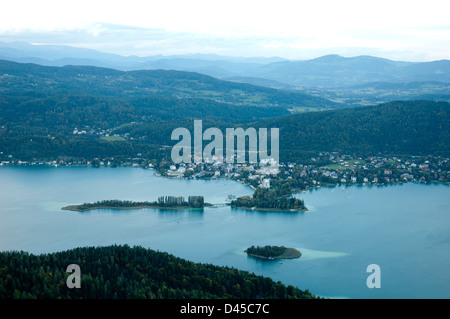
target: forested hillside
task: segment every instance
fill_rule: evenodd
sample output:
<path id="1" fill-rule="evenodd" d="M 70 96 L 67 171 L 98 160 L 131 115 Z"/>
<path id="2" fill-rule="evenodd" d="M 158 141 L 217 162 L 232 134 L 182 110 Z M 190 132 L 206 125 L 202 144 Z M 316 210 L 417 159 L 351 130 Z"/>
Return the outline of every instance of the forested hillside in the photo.
<path id="1" fill-rule="evenodd" d="M 203 119 L 203 129 L 216 126 L 223 131 L 228 127 L 280 127 L 280 161 L 299 161 L 310 156 L 310 152 L 339 151 L 369 154 L 448 155 L 450 140 L 449 103 L 425 101 L 392 102 L 378 105 L 349 109 L 290 114 L 286 105 L 297 102 L 298 95 L 276 90 L 222 81 L 195 73 L 168 71 L 141 71 L 127 72 L 91 67 L 45 67 L 37 65 L 0 61 L 0 159 L 6 157 L 17 160 L 78 159 L 113 158 L 117 160 L 139 156 L 144 159 L 155 162 L 170 160 L 171 132 L 178 127 L 187 127 L 192 133 L 193 119 Z M 219 102 L 204 95 L 205 87 L 209 93 L 221 91 L 222 97 L 229 96 L 229 101 Z M 259 96 L 262 100 L 254 105 L 238 102 L 239 98 L 247 98 Z M 182 96 L 176 95 L 187 88 L 190 93 Z M 237 86 L 244 90 L 237 93 Z"/>
<path id="2" fill-rule="evenodd" d="M 284 91 L 242 83 L 238 83 L 220 80 L 206 75 L 190 72 L 167 70 L 157 70 L 121 71 L 111 69 L 88 66 L 75 66 L 51 67 L 34 64 L 23 64 L 4 60 L 0 60 L 0 94 L 5 95 L 28 95 L 38 97 L 66 94 L 128 98 L 137 97 L 146 97 L 156 94 L 174 97 L 179 99 L 192 98 L 200 98 L 239 106 L 274 107 L 281 109 L 291 109 L 296 111 L 310 108 L 315 109 L 342 108 L 343 105 L 321 98 L 305 94 Z"/>
<path id="3" fill-rule="evenodd" d="M 259 127 L 280 127 L 280 157 L 294 159 L 300 157 L 302 152 L 309 151 L 340 151 L 350 153 L 369 154 L 373 155 L 381 154 L 435 155 L 450 156 L 450 103 L 444 102 L 416 101 L 398 101 L 375 106 L 337 111 L 319 112 L 287 116 L 258 123 Z"/>
<path id="4" fill-rule="evenodd" d="M 175 117 L 176 107 L 168 115 L 171 120 L 163 119 L 164 115 L 143 115 L 152 113 L 148 108 L 131 106 L 126 104 L 120 105 L 99 100 L 95 98 L 63 97 L 60 104 L 55 98 L 47 98 L 48 104 L 40 104 L 34 101 L 17 104 L 2 99 L 0 114 L 0 151 L 21 160 L 48 159 L 63 157 L 84 158 L 88 159 L 110 157 L 134 157 L 140 153 L 144 158 L 157 161 L 170 159 L 170 148 L 161 148 L 164 144 L 169 147 L 176 142 L 170 139 L 172 130 L 177 127 L 186 127 L 193 133 L 193 119 L 204 117 L 191 115 Z M 297 161 L 310 157 L 311 153 L 323 151 L 338 151 L 371 155 L 383 154 L 432 155 L 448 156 L 450 141 L 450 104 L 445 102 L 411 101 L 409 102 L 395 102 L 362 108 L 308 113 L 286 116 L 260 122 L 246 123 L 239 122 L 239 115 L 233 120 L 231 115 L 224 120 L 214 120 L 214 115 L 203 121 L 203 128 L 217 127 L 224 131 L 226 127 L 247 126 L 271 128 L 276 127 L 280 128 L 280 158 L 282 162 Z M 74 134 L 73 129 L 84 130 L 84 134 Z M 187 107 L 196 107 L 183 100 Z M 163 105 L 155 110 L 163 112 Z"/>
<path id="5" fill-rule="evenodd" d="M 316 297 L 308 291 L 303 291 L 268 278 L 232 268 L 190 262 L 169 254 L 139 247 L 125 246 L 91 247 L 79 248 L 51 254 L 34 255 L 24 252 L 0 252 L 0 299 L 8 298 L 61 298 L 65 299 L 92 298 L 98 299 L 109 298 L 195 299 L 202 298 L 229 298 L 240 299 L 269 298 L 282 299 L 291 298 L 308 299 Z M 78 264 L 81 271 L 81 288 L 69 289 L 66 285 L 66 280 L 69 275 L 66 271 L 69 264 Z"/>

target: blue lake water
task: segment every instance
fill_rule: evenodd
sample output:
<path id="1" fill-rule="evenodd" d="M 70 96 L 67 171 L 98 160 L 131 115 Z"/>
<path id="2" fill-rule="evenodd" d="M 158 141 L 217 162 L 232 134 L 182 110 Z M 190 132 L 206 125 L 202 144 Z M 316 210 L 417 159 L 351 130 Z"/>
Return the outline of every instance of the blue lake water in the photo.
<path id="1" fill-rule="evenodd" d="M 132 168 L 46 167 L 0 167 L 0 250 L 21 250 L 37 253 L 53 252 L 77 247 L 116 244 L 138 245 L 170 253 L 192 261 L 234 267 L 270 277 L 326 297 L 339 298 L 450 298 L 450 186 L 441 185 L 406 184 L 384 187 L 350 187 L 324 188 L 296 195 L 304 200 L 310 211 L 301 213 L 247 211 L 226 207 L 176 211 L 152 209 L 132 210 L 98 210 L 87 212 L 61 211 L 63 206 L 107 199 L 132 200 L 136 201 L 153 200 L 162 195 L 186 196 L 203 195 L 208 203 L 223 203 L 229 194 L 241 196 L 254 193 L 250 188 L 236 182 L 225 180 L 206 181 L 161 178 L 153 175 L 154 171 Z M 303 255 L 300 259 L 266 262 L 247 257 L 243 250 L 249 246 L 268 244 L 299 248 Z M 378 264 L 381 270 L 381 288 L 368 289 L 366 267 L 371 264 Z"/>

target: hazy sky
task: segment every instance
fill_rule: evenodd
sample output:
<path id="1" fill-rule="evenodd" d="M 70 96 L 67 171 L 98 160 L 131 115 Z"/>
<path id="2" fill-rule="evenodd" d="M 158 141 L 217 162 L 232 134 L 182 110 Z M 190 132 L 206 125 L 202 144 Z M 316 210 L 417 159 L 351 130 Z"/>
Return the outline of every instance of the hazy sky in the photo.
<path id="1" fill-rule="evenodd" d="M 328 54 L 339 54 L 346 56 L 368 54 L 397 60 L 420 61 L 450 59 L 450 24 L 448 0 L 406 1 L 391 0 L 387 1 L 337 0 L 302 1 L 296 0 L 226 0 L 176 0 L 140 1 L 136 0 L 118 1 L 71 0 L 67 1 L 45 0 L 34 1 L 14 0 L 0 3 L 0 41 L 26 41 L 36 43 L 73 45 L 126 55 L 138 55 L 202 53 L 243 56 L 278 56 L 293 59 L 306 59 Z"/>

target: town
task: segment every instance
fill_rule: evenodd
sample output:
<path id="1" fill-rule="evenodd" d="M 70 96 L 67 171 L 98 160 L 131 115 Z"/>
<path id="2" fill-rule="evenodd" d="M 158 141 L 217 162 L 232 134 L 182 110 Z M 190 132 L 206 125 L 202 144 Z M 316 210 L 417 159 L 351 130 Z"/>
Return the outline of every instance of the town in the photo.
<path id="1" fill-rule="evenodd" d="M 277 164 L 272 161 L 262 161 L 258 164 L 230 164 L 217 162 L 208 164 L 181 164 L 175 165 L 162 162 L 158 173 L 165 176 L 184 178 L 227 178 L 236 180 L 249 185 L 256 189 L 257 187 L 268 188 L 286 185 L 292 190 L 302 190 L 327 186 L 344 185 L 384 185 L 408 182 L 414 182 L 429 183 L 433 182 L 450 183 L 450 162 L 448 158 L 435 157 L 393 156 L 370 156 L 363 158 L 350 155 L 341 155 L 335 152 L 322 152 L 316 157 L 311 158 L 308 164 L 290 163 Z"/>
<path id="2" fill-rule="evenodd" d="M 198 179 L 217 179 L 221 178 L 235 180 L 250 186 L 254 189 L 261 188 L 273 188 L 282 187 L 287 188 L 292 192 L 329 186 L 362 185 L 385 185 L 409 182 L 429 183 L 436 182 L 450 184 L 450 162 L 448 158 L 428 156 L 370 156 L 362 157 L 334 152 L 321 152 L 303 163 L 277 163 L 273 160 L 269 159 L 256 164 L 246 163 L 224 163 L 215 158 L 209 163 L 182 163 L 176 164 L 170 161 L 162 161 L 158 162 L 144 158 L 141 153 L 132 158 L 97 158 L 90 160 L 83 159 L 61 158 L 44 161 L 22 161 L 0 151 L 0 166 L 9 165 L 36 166 L 74 166 L 115 167 L 138 167 L 155 170 L 156 175 L 175 178 Z"/>

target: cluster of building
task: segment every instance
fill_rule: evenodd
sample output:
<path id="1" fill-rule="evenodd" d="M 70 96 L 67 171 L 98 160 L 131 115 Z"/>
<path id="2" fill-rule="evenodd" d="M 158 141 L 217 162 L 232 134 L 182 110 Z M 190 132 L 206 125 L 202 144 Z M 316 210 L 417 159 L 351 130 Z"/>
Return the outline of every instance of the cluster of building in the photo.
<path id="1" fill-rule="evenodd" d="M 253 163 L 225 163 L 220 161 L 211 163 L 183 163 L 175 165 L 174 164 L 170 165 L 168 169 L 162 172 L 163 174 L 172 177 L 198 179 L 209 178 L 213 179 L 222 178 L 228 178 L 246 182 L 250 181 L 254 181 L 261 187 L 270 188 L 270 182 L 271 178 L 276 177 L 280 172 L 280 166 L 274 160 L 263 160 L 259 164 Z"/>
<path id="2" fill-rule="evenodd" d="M 295 163 L 279 164 L 272 162 L 264 162 L 257 164 L 246 163 L 242 164 L 232 164 L 219 162 L 209 163 L 171 164 L 162 174 L 172 177 L 197 179 L 202 178 L 231 178 L 256 187 L 269 188 L 273 185 L 285 181 L 300 181 L 310 187 L 349 184 L 375 185 L 406 182 L 410 181 L 417 182 L 439 182 L 450 183 L 450 162 L 448 158 L 434 157 L 405 157 L 371 156 L 363 158 L 350 155 L 342 155 L 335 153 L 321 152 L 318 157 L 309 159 L 308 164 L 299 164 Z"/>
<path id="3" fill-rule="evenodd" d="M 315 185 L 344 184 L 381 184 L 398 183 L 410 181 L 417 182 L 450 182 L 450 161 L 446 158 L 427 156 L 429 157 L 406 156 L 400 157 L 394 156 L 390 157 L 386 156 L 370 156 L 365 158 L 326 152 L 320 154 L 321 159 L 311 158 L 310 164 L 306 165 L 298 165 L 294 163 L 289 163 L 284 173 L 286 179 L 299 178 L 303 179 L 309 184 Z M 324 158 L 326 158 L 328 163 L 324 164 Z"/>
<path id="4" fill-rule="evenodd" d="M 3 152 L 0 152 L 0 166 L 9 165 L 38 166 L 98 166 L 115 167 L 119 166 L 124 167 L 134 167 L 153 168 L 153 164 L 148 160 L 142 157 L 139 157 L 143 154 L 137 154 L 137 157 L 120 159 L 112 157 L 106 158 L 101 159 L 97 158 L 91 160 L 80 158 L 65 157 L 61 157 L 56 160 L 35 160 L 27 161 L 19 160 L 15 159 L 12 155 L 4 155 Z"/>
<path id="5" fill-rule="evenodd" d="M 57 160 L 39 161 L 23 161 L 15 159 L 10 155 L 0 153 L 0 165 L 41 165 L 64 166 L 124 166 L 148 168 L 156 168 L 156 174 L 171 177 L 197 179 L 213 179 L 224 178 L 233 179 L 255 187 L 270 188 L 285 182 L 297 185 L 301 183 L 307 187 L 316 187 L 334 185 L 360 184 L 359 185 L 400 183 L 409 181 L 416 182 L 437 182 L 450 183 L 450 160 L 446 158 L 429 156 L 425 157 L 403 156 L 378 156 L 358 157 L 325 152 L 319 153 L 317 157 L 310 158 L 305 164 L 291 163 L 277 163 L 272 160 L 262 161 L 258 163 L 228 163 L 220 161 L 208 163 L 187 163 L 175 164 L 167 162 L 156 163 L 144 158 L 139 154 L 134 158 L 117 159 L 111 158 L 89 160 L 79 159 L 61 158 Z"/>

